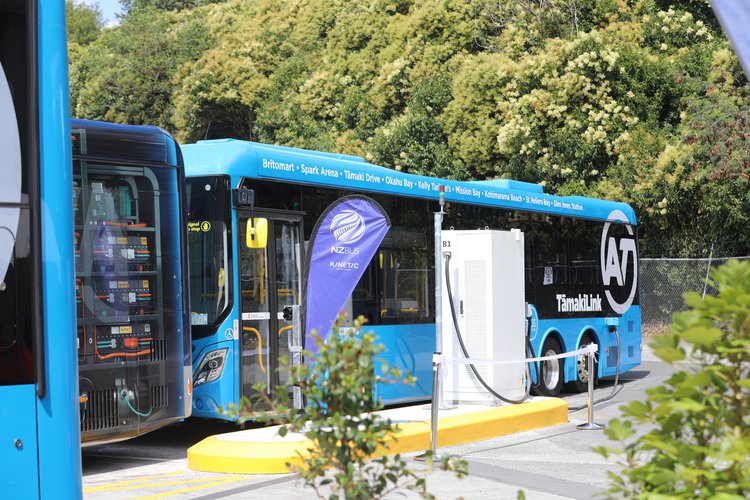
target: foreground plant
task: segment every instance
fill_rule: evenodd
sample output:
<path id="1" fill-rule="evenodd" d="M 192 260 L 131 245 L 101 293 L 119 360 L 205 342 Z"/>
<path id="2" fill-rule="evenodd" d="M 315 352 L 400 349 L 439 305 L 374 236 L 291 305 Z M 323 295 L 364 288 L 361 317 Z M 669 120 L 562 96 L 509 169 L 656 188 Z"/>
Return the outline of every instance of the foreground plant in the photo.
<path id="1" fill-rule="evenodd" d="M 609 494 L 637 498 L 669 497 L 738 499 L 750 497 L 750 328 L 750 262 L 731 261 L 710 273 L 709 285 L 719 293 L 717 297 L 706 296 L 703 300 L 698 293 L 688 293 L 684 300 L 693 309 L 675 315 L 668 335 L 655 338 L 651 345 L 655 354 L 667 363 L 685 362 L 662 386 L 649 389 L 646 401 L 634 401 L 624 407 L 623 412 L 629 419 L 611 421 L 606 432 L 610 438 L 624 445 L 624 451 L 603 447 L 596 449 L 606 457 L 613 453 L 617 454 L 624 469 L 621 476 L 610 473 L 612 484 Z M 654 428 L 642 436 L 634 438 L 633 422 L 652 424 Z"/>
<path id="2" fill-rule="evenodd" d="M 361 316 L 354 323 L 354 328 L 341 328 L 337 323 L 332 334 L 324 341 L 316 336 L 317 354 L 303 352 L 305 358 L 314 362 L 290 367 L 287 359 L 281 360 L 282 368 L 290 371 L 292 382 L 301 388 L 305 403 L 301 412 L 294 409 L 289 386 L 281 386 L 270 396 L 263 385 L 257 386 L 258 397 L 252 401 L 244 397 L 241 402 L 239 412 L 230 408 L 242 422 L 249 420 L 280 423 L 279 433 L 282 437 L 291 431 L 304 434 L 313 444 L 301 457 L 305 462 L 302 466 L 289 465 L 291 471 L 299 474 L 316 492 L 321 499 L 328 490 L 329 498 L 376 499 L 405 488 L 416 492 L 425 498 L 434 498 L 427 490 L 425 478 L 410 467 L 408 462 L 399 455 L 370 458 L 376 453 L 382 453 L 397 436 L 398 427 L 389 419 L 374 414 L 384 406 L 372 393 L 376 383 L 415 382 L 413 377 L 401 374 L 398 370 L 384 367 L 380 375 L 375 372 L 375 358 L 385 348 L 376 342 L 374 334 L 360 332 L 364 320 Z M 441 470 L 454 471 L 459 478 L 466 474 L 466 463 L 445 457 L 438 465 Z M 426 452 L 426 462 L 433 467 L 433 458 L 430 452 Z"/>

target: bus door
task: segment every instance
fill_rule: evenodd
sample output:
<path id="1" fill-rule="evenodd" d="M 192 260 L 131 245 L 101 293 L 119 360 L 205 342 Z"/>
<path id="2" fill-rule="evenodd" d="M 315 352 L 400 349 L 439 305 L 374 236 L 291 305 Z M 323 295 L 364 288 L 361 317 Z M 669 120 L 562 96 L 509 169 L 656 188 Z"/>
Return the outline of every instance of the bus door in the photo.
<path id="1" fill-rule="evenodd" d="M 284 319 L 284 306 L 299 305 L 301 301 L 301 267 L 303 248 L 301 236 L 302 216 L 298 214 L 283 214 L 243 210 L 238 210 L 239 234 L 239 287 L 241 310 L 241 324 L 240 341 L 241 361 L 240 365 L 241 395 L 253 399 L 253 385 L 263 382 L 269 389 L 286 382 L 289 377 L 288 371 L 279 372 L 279 356 L 288 356 L 293 320 Z M 252 216 L 253 228 L 267 223 L 267 239 L 264 245 L 257 245 L 257 249 L 248 247 L 247 241 L 248 221 Z"/>

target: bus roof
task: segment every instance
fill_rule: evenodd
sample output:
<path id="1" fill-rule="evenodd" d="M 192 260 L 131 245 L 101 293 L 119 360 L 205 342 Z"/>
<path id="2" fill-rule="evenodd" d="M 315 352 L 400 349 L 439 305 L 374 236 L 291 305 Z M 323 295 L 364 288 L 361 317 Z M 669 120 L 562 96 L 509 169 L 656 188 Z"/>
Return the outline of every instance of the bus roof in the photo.
<path id="1" fill-rule="evenodd" d="M 101 159 L 152 163 L 173 166 L 181 166 L 181 155 L 177 143 L 169 133 L 159 127 L 144 125 L 126 125 L 97 121 L 78 119 L 71 119 L 71 130 L 74 142 L 73 155 L 84 155 L 88 157 Z M 85 141 L 80 138 L 80 131 L 85 131 Z"/>
<path id="2" fill-rule="evenodd" d="M 635 224 L 636 218 L 633 209 L 625 203 L 575 196 L 564 197 L 545 194 L 541 185 L 503 179 L 480 181 L 456 181 L 405 173 L 370 163 L 359 157 L 270 145 L 231 139 L 217 139 L 182 146 L 186 176 L 231 175 L 233 185 L 237 185 L 241 177 L 245 177 L 365 192 L 438 200 L 440 185 L 445 187 L 445 201 L 600 220 L 613 220 Z"/>

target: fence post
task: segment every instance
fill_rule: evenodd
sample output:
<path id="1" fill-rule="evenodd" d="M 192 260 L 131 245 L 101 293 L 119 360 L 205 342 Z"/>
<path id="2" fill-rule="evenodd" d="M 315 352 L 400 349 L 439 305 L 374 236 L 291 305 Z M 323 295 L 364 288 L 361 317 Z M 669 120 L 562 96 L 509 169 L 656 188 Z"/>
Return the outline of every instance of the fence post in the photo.
<path id="1" fill-rule="evenodd" d="M 702 299 L 706 298 L 705 297 L 708 280 L 712 263 L 712 258 L 714 246 L 713 242 L 712 244 L 708 261 L 705 280 L 704 283 L 702 295 Z"/>

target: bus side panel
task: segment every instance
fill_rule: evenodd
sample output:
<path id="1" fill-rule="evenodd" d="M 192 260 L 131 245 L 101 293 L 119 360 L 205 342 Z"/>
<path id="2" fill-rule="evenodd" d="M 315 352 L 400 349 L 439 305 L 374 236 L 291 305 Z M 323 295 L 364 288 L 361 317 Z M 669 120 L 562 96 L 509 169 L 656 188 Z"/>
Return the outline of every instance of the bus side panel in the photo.
<path id="1" fill-rule="evenodd" d="M 0 405 L 0 422 L 13 422 L 12 427 L 0 427 L 0 464 L 2 464 L 3 487 L 2 494 L 3 498 L 37 498 L 39 494 L 39 471 L 37 461 L 37 439 L 36 418 L 30 418 L 30 413 L 34 408 L 36 397 L 34 385 L 0 386 L 0 400 L 14 403 Z"/>
<path id="2" fill-rule="evenodd" d="M 42 498 L 81 497 L 80 431 L 79 430 L 75 322 L 73 244 L 73 213 L 71 199 L 72 176 L 68 92 L 67 56 L 65 38 L 65 2 L 40 1 L 38 5 L 39 47 L 38 71 L 39 77 L 39 106 L 41 182 L 42 276 L 45 339 L 46 395 L 37 405 L 39 436 L 39 466 L 42 476 L 40 494 Z"/>
<path id="3" fill-rule="evenodd" d="M 408 324 L 402 325 L 363 326 L 364 331 L 373 331 L 377 337 L 377 341 L 384 344 L 386 350 L 376 358 L 376 373 L 381 374 L 381 368 L 385 363 L 390 368 L 396 368 L 403 372 L 408 372 L 417 378 L 415 385 L 399 384 L 378 384 L 376 388 L 376 395 L 381 397 L 384 404 L 395 404 L 413 401 L 430 399 L 432 391 L 432 356 L 435 350 L 435 324 Z"/>
<path id="4" fill-rule="evenodd" d="M 612 331 L 607 331 L 606 337 L 602 337 L 601 343 L 603 344 L 599 357 L 605 361 L 599 363 L 599 375 L 603 377 L 614 376 L 618 370 L 617 347 L 617 336 L 619 335 L 620 346 L 619 373 L 621 374 L 634 368 L 641 364 L 642 349 L 641 316 L 641 307 L 633 306 L 620 318 L 616 333 Z"/>

